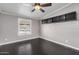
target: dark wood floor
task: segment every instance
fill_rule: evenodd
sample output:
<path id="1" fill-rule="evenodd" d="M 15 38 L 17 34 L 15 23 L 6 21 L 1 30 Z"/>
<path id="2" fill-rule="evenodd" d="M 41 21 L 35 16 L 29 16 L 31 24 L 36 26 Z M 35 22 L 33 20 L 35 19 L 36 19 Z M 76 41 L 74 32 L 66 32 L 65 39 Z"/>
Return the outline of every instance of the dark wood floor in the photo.
<path id="1" fill-rule="evenodd" d="M 52 42 L 50 42 L 46 40 L 39 38 L 35 39 L 26 41 L 19 42 L 11 44 L 7 44 L 7 45 L 0 46 L 0 55 L 79 55 L 79 51 L 66 47 L 63 46 Z"/>

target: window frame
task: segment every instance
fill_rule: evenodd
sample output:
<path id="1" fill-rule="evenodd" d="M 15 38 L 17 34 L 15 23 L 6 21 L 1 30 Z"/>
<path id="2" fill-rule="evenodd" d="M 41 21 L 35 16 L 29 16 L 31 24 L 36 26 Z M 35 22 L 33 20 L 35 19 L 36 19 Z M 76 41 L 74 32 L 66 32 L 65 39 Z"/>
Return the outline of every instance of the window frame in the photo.
<path id="1" fill-rule="evenodd" d="M 31 35 L 32 33 L 32 20 L 31 19 L 19 18 L 18 19 L 18 34 L 19 36 L 26 35 Z M 30 30 L 29 28 L 30 32 L 29 33 L 25 32 L 26 33 L 23 32 L 22 34 L 20 30 L 21 30 L 20 28 L 20 24 L 21 20 L 25 20 L 30 22 Z M 27 25 L 26 24 L 26 26 L 27 26 Z"/>

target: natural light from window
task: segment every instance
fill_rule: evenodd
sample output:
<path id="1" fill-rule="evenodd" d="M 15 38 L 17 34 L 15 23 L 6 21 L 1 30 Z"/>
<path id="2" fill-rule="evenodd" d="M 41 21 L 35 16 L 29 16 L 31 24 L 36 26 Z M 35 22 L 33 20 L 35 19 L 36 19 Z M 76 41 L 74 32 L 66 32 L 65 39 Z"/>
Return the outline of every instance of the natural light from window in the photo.
<path id="1" fill-rule="evenodd" d="M 30 19 L 18 18 L 18 34 L 21 35 L 30 35 L 31 33 L 31 20 Z"/>

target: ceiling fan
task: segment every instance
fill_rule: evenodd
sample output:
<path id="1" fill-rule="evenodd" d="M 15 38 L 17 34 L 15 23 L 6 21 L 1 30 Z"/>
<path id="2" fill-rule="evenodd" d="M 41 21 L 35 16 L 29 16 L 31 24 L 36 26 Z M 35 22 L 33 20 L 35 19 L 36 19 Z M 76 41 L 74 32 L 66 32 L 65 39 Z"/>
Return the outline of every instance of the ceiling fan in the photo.
<path id="1" fill-rule="evenodd" d="M 36 10 L 40 10 L 40 11 L 44 12 L 46 11 L 41 8 L 43 7 L 47 7 L 52 6 L 52 3 L 46 3 L 44 4 L 36 3 L 33 5 L 34 7 L 35 8 L 31 11 L 34 12 Z"/>

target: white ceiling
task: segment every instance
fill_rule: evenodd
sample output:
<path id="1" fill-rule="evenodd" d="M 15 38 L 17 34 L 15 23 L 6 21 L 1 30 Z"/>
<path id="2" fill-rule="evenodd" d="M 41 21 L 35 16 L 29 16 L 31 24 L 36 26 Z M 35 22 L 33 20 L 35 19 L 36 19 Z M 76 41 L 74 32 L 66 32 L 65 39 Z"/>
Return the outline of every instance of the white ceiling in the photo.
<path id="1" fill-rule="evenodd" d="M 59 9 L 69 4 L 67 3 L 52 3 L 52 6 L 48 7 L 44 7 L 42 8 L 46 11 L 43 13 L 41 11 L 37 10 L 33 12 L 30 11 L 35 7 L 31 6 L 34 4 L 32 3 L 0 3 L 0 13 L 6 14 L 10 15 L 23 17 L 28 18 L 37 19 L 38 20 L 44 18 L 44 16 L 50 14 L 52 12 L 54 12 Z"/>

